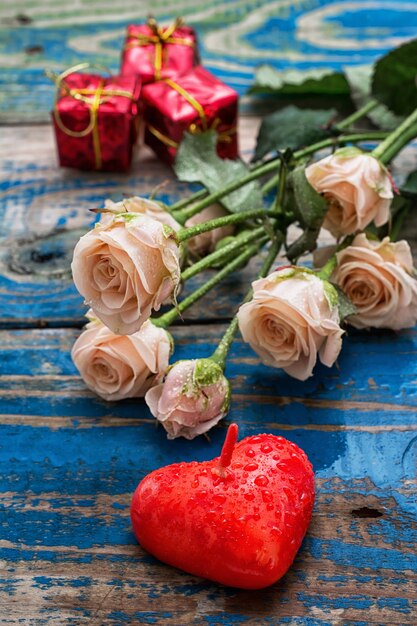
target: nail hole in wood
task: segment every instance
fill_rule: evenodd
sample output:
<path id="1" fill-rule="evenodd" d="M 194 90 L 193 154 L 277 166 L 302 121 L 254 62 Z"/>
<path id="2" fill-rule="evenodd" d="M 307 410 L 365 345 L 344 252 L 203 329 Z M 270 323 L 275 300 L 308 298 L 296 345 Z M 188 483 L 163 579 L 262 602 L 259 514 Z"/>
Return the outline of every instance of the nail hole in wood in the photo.
<path id="1" fill-rule="evenodd" d="M 34 21 L 30 17 L 24 14 L 19 14 L 17 15 L 16 15 L 15 19 L 18 24 L 23 25 L 31 24 Z"/>
<path id="2" fill-rule="evenodd" d="M 383 516 L 384 514 L 383 512 L 373 508 L 370 508 L 366 506 L 360 508 L 351 510 L 351 514 L 352 516 L 360 518 L 378 518 Z"/>
<path id="3" fill-rule="evenodd" d="M 24 51 L 25 51 L 26 54 L 30 55 L 43 53 L 44 51 L 44 49 L 42 45 L 34 45 L 30 46 L 27 46 Z"/>

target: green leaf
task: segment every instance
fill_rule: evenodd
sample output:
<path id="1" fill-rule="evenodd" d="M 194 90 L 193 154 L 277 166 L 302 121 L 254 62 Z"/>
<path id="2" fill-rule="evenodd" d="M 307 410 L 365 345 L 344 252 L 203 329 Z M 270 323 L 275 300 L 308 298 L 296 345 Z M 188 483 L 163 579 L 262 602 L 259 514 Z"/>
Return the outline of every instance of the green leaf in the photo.
<path id="1" fill-rule="evenodd" d="M 398 115 L 408 115 L 414 111 L 417 107 L 417 86 L 416 82 L 417 72 L 417 38 L 396 48 L 380 59 L 376 62 L 372 82 L 372 90 L 373 96 L 382 102 L 393 112 Z"/>
<path id="2" fill-rule="evenodd" d="M 263 120 L 258 135 L 254 158 L 255 161 L 260 159 L 267 154 L 271 152 L 288 148 L 295 150 L 303 146 L 313 143 L 329 136 L 329 126 L 332 120 L 337 114 L 336 109 L 324 110 L 300 109 L 294 106 L 288 106 L 281 110 L 266 116 Z"/>
<path id="3" fill-rule="evenodd" d="M 290 207 L 294 212 L 299 221 L 304 233 L 287 248 L 287 256 L 292 263 L 295 260 L 305 252 L 315 250 L 317 239 L 324 217 L 328 209 L 327 201 L 311 186 L 306 177 L 305 172 L 305 168 L 301 166 L 293 170 L 289 176 L 288 180 Z"/>
<path id="4" fill-rule="evenodd" d="M 212 130 L 207 132 L 195 135 L 186 132 L 178 150 L 174 166 L 174 170 L 181 181 L 192 182 L 201 182 L 211 193 L 217 191 L 240 178 L 245 177 L 250 171 L 242 161 L 237 160 L 221 159 L 216 152 L 217 134 Z M 261 190 L 256 180 L 221 198 L 221 203 L 231 212 L 239 212 L 264 206 Z"/>
<path id="5" fill-rule="evenodd" d="M 289 176 L 288 180 L 293 192 L 298 215 L 300 222 L 303 227 L 313 227 L 320 226 L 323 220 L 328 208 L 327 202 L 310 184 L 305 175 L 305 168 L 301 166 L 293 170 Z"/>
<path id="6" fill-rule="evenodd" d="M 372 97 L 371 85 L 373 70 L 373 66 L 367 65 L 365 66 L 355 66 L 342 68 L 351 89 L 351 97 L 358 109 L 365 105 Z M 385 105 L 381 105 L 367 113 L 367 117 L 378 127 L 384 130 L 393 130 L 401 123 L 402 118 L 393 114 Z"/>
<path id="7" fill-rule="evenodd" d="M 332 283 L 332 284 L 336 291 L 338 296 L 338 308 L 339 312 L 340 322 L 344 321 L 348 316 L 353 315 L 357 313 L 357 308 L 352 302 L 340 288 L 339 286 Z"/>
<path id="8" fill-rule="evenodd" d="M 250 88 L 249 93 L 254 94 L 298 95 L 349 95 L 349 90 L 348 84 L 342 73 L 329 70 L 315 70 L 301 71 L 293 70 L 279 71 L 267 64 L 258 67 L 255 74 L 255 84 Z"/>

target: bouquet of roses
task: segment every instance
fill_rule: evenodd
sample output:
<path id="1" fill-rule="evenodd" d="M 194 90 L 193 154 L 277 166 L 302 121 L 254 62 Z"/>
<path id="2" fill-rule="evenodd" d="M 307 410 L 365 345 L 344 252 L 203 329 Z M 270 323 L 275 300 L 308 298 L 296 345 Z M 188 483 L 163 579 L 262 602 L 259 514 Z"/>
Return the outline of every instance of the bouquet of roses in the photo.
<path id="1" fill-rule="evenodd" d="M 203 189 L 169 207 L 158 201 L 136 197 L 117 203 L 108 201 L 95 228 L 82 237 L 76 246 L 72 267 L 75 284 L 89 306 L 89 323 L 74 345 L 72 357 L 87 385 L 107 401 L 143 396 L 153 414 L 172 438 L 182 436 L 190 439 L 207 431 L 228 413 L 231 386 L 224 375 L 226 358 L 237 330 L 267 366 L 279 368 L 301 381 L 311 376 L 318 359 L 329 368 L 335 363 L 342 346 L 345 322 L 357 328 L 385 328 L 397 330 L 413 326 L 417 321 L 417 287 L 409 244 L 396 238 L 415 193 L 416 177 L 412 174 L 398 191 L 388 168 L 391 161 L 417 134 L 417 108 L 416 69 L 409 60 L 416 58 L 417 41 L 411 41 L 375 63 L 369 96 L 356 113 L 337 123 L 335 112 L 297 111 L 291 106 L 263 120 L 254 161 L 249 168 L 240 161 L 220 160 L 215 151 L 215 131 L 186 136 L 177 153 L 175 170 L 180 180 L 202 183 Z M 213 354 L 201 359 L 168 363 L 175 345 L 167 329 L 177 317 L 226 277 L 257 255 L 264 255 L 258 275 Z M 322 227 L 332 234 L 335 245 L 316 251 L 313 269 L 299 264 L 300 257 L 315 250 Z M 210 276 L 202 286 L 182 299 L 178 296 L 181 285 L 200 272 L 210 270 Z M 383 130 L 357 129 L 357 123 L 367 115 L 378 121 L 378 111 L 383 112 Z M 282 248 L 287 259 L 284 266 L 271 270 Z M 150 316 L 170 299 L 173 307 L 160 316 Z M 299 225 L 302 233 L 294 240 L 287 235 L 291 225 Z M 274 88 L 278 93 L 288 88 L 282 75 Z M 394 129 L 386 132 L 387 118 Z M 363 147 L 376 144 L 372 151 Z"/>

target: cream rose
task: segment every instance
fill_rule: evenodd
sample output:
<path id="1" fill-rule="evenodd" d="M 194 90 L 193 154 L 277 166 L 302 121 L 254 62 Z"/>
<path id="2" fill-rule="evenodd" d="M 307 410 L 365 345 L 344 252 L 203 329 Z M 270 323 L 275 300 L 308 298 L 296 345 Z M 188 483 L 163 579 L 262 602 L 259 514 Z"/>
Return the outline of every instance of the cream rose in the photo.
<path id="1" fill-rule="evenodd" d="M 84 381 L 91 390 L 106 400 L 111 401 L 134 397 L 143 397 L 150 387 L 161 379 L 167 369 L 171 350 L 171 341 L 169 333 L 165 330 L 154 326 L 150 320 L 146 321 L 138 332 L 128 336 L 116 335 L 98 320 L 91 320 L 76 341 L 72 350 L 72 358 Z"/>
<path id="2" fill-rule="evenodd" d="M 112 213 L 121 213 L 125 212 L 132 213 L 138 213 L 143 214 L 171 227 L 176 232 L 182 227 L 164 207 L 154 201 L 136 196 L 125 198 L 125 199 L 119 202 L 114 202 L 109 199 L 105 199 L 105 207 L 110 213 L 101 213 L 100 224 L 105 224 L 112 220 L 113 216 Z"/>
<path id="3" fill-rule="evenodd" d="M 220 366 L 208 359 L 178 361 L 170 368 L 163 382 L 151 388 L 145 396 L 145 400 L 149 407 L 151 412 L 162 424 L 168 434 L 168 439 L 173 439 L 181 436 L 187 439 L 192 439 L 198 435 L 206 432 L 225 416 L 229 408 L 230 396 L 230 386 Z"/>
<path id="4" fill-rule="evenodd" d="M 219 241 L 227 236 L 234 235 L 234 225 L 227 225 L 208 232 L 203 233 L 189 239 L 187 243 L 188 248 L 193 255 L 201 257 L 214 251 L 216 245 Z M 190 218 L 185 223 L 185 227 L 191 227 L 208 221 L 214 219 L 228 215 L 227 209 L 216 203 L 205 208 L 201 212 Z"/>
<path id="5" fill-rule="evenodd" d="M 329 367 L 333 365 L 341 349 L 343 332 L 339 325 L 339 315 L 337 305 L 337 293 L 330 283 L 322 280 L 312 273 L 298 268 L 283 268 L 272 273 L 268 276 L 253 283 L 253 296 L 251 301 L 241 306 L 238 312 L 239 327 L 244 340 L 248 342 L 261 359 L 264 364 L 282 369 L 292 376 L 300 380 L 304 380 L 311 376 L 318 357 L 322 363 Z"/>
<path id="6" fill-rule="evenodd" d="M 368 240 L 365 234 L 358 234 L 351 245 L 337 253 L 337 266 L 331 278 L 344 292 L 356 307 L 358 313 L 348 318 L 349 323 L 357 328 L 389 328 L 395 330 L 414 326 L 417 321 L 417 281 L 412 277 L 413 266 L 410 248 L 406 241 L 390 242 L 388 237 L 381 242 Z"/>
<path id="7" fill-rule="evenodd" d="M 324 196 L 328 202 L 329 207 L 322 226 L 330 231 L 336 238 L 363 230 L 374 220 L 377 227 L 385 224 L 389 218 L 389 208 L 393 196 L 392 185 L 387 170 L 377 159 L 370 154 L 365 154 L 355 148 L 343 148 L 331 155 L 307 167 L 305 173 L 309 182 L 316 191 Z"/>
<path id="8" fill-rule="evenodd" d="M 93 310 L 95 315 L 116 334 L 131 334 L 138 331 L 153 309 L 158 310 L 162 302 L 171 294 L 175 293 L 180 279 L 180 268 L 179 264 L 180 248 L 176 242 L 172 229 L 145 215 L 127 213 L 114 216 L 112 220 L 96 227 L 81 238 L 75 247 L 72 265 L 74 283 L 86 302 Z"/>

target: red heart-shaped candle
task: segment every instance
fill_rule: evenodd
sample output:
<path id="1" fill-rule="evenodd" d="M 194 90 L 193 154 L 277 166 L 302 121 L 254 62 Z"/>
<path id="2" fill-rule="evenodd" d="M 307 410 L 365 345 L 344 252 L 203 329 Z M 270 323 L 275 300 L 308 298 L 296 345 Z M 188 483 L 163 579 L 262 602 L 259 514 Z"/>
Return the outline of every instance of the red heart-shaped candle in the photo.
<path id="1" fill-rule="evenodd" d="M 131 507 L 131 516 L 135 534 L 142 547 L 162 561 L 191 573 L 227 585 L 248 589 L 256 589 L 271 585 L 284 575 L 293 561 L 308 527 L 314 503 L 314 477 L 311 464 L 304 452 L 293 443 L 281 437 L 268 434 L 247 437 L 237 444 L 237 426 L 233 423 L 229 428 L 221 455 L 211 461 L 172 464 L 152 472 L 141 481 L 134 494 Z"/>

